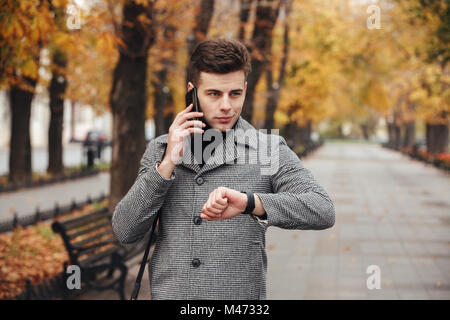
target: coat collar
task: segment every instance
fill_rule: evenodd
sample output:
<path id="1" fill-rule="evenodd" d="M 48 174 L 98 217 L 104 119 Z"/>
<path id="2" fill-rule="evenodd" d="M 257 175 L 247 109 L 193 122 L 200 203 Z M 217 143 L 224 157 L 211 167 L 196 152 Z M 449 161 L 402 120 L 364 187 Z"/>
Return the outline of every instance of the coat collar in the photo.
<path id="1" fill-rule="evenodd" d="M 258 145 L 258 132 L 253 126 L 241 117 L 239 117 L 234 128 L 227 131 L 225 139 L 225 145 L 221 142 L 216 148 L 214 153 L 201 168 L 194 160 L 194 156 L 191 151 L 190 147 L 185 150 L 182 160 L 180 164 L 194 171 L 199 175 L 207 171 L 209 171 L 226 163 L 231 163 L 242 154 L 243 148 L 251 148 L 257 151 Z M 157 138 L 156 142 L 160 144 L 167 145 L 168 141 L 168 135 L 166 134 Z"/>

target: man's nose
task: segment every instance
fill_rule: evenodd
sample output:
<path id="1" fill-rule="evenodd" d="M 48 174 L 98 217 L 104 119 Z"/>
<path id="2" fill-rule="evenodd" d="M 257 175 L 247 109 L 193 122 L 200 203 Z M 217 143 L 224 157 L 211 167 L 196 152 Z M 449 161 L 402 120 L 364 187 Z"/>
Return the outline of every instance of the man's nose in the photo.
<path id="1" fill-rule="evenodd" d="M 229 112 L 231 110 L 232 106 L 231 107 L 231 102 L 228 96 L 224 95 L 224 96 L 221 102 L 220 106 L 220 110 L 223 112 Z"/>

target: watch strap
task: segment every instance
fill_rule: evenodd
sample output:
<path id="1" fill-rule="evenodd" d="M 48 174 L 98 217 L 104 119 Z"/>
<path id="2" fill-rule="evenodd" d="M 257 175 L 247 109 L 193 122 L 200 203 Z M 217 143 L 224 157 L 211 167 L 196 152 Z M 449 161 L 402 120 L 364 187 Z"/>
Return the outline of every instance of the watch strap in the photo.
<path id="1" fill-rule="evenodd" d="M 251 192 L 245 191 L 241 191 L 241 192 L 246 194 L 248 199 L 246 207 L 244 212 L 241 213 L 243 214 L 252 214 L 255 208 L 255 203 L 254 194 Z"/>

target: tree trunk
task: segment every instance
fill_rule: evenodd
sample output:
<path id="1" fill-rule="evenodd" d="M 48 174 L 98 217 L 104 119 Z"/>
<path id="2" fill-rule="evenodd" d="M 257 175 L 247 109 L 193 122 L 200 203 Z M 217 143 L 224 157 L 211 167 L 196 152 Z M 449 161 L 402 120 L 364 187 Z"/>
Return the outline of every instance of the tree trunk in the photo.
<path id="1" fill-rule="evenodd" d="M 448 147 L 449 141 L 449 131 L 448 122 L 445 124 L 432 124 L 426 123 L 426 143 L 428 152 L 434 155 L 438 155 L 443 152 L 446 152 Z"/>
<path id="2" fill-rule="evenodd" d="M 294 131 L 293 134 L 293 138 L 294 144 L 296 147 L 300 145 L 307 147 L 310 143 L 311 145 L 311 123 L 310 119 L 307 123 L 302 126 L 298 126 L 298 124 L 294 122 L 293 123 L 293 127 L 290 129 Z"/>
<path id="3" fill-rule="evenodd" d="M 240 3 L 241 8 L 240 9 L 240 21 L 238 34 L 238 38 L 242 43 L 245 39 L 245 31 L 249 16 L 251 7 L 253 0 L 241 0 Z"/>
<path id="4" fill-rule="evenodd" d="M 164 112 L 164 118 L 163 120 L 165 124 L 165 128 L 169 129 L 174 119 L 175 104 L 173 95 L 172 90 L 170 93 L 169 91 L 169 95 L 167 98 L 166 108 L 166 112 Z"/>
<path id="5" fill-rule="evenodd" d="M 214 10 L 214 0 L 201 0 L 201 2 L 197 12 L 195 20 L 197 22 L 187 40 L 188 57 L 190 57 L 196 47 L 201 41 L 205 40 L 207 35 Z M 188 82 L 188 66 L 186 69 L 186 87 Z"/>
<path id="6" fill-rule="evenodd" d="M 300 127 L 300 135 L 302 143 L 305 146 L 309 146 L 311 143 L 311 134 L 312 124 L 311 120 L 307 120 L 309 121 L 302 127 Z"/>
<path id="7" fill-rule="evenodd" d="M 64 108 L 64 94 L 66 89 L 67 83 L 65 75 L 65 70 L 67 62 L 67 58 L 65 53 L 58 49 L 53 53 L 53 60 L 54 68 L 49 90 L 50 100 L 50 122 L 48 134 L 48 145 L 49 163 L 47 172 L 56 175 L 61 175 L 63 172 L 63 153 L 62 138 L 63 130 Z"/>
<path id="8" fill-rule="evenodd" d="M 285 72 L 288 58 L 289 44 L 289 28 L 288 17 L 290 12 L 291 6 L 291 1 L 286 1 L 285 10 L 284 34 L 283 41 L 283 53 L 281 61 L 278 81 L 274 86 L 272 78 L 273 77 L 271 64 L 268 65 L 267 74 L 267 83 L 268 97 L 266 105 L 266 110 L 265 129 L 271 129 L 275 127 L 275 123 L 274 116 L 280 96 L 280 92 L 284 82 Z M 271 43 L 269 47 L 270 57 L 272 54 Z"/>
<path id="9" fill-rule="evenodd" d="M 345 138 L 343 131 L 343 127 L 342 124 L 339 124 L 337 128 L 338 134 L 338 138 L 341 139 Z"/>
<path id="10" fill-rule="evenodd" d="M 403 145 L 401 145 L 405 148 L 412 148 L 415 142 L 415 121 L 411 121 L 404 124 L 403 129 L 404 134 L 403 137 Z"/>
<path id="11" fill-rule="evenodd" d="M 31 179 L 32 174 L 31 167 L 31 158 L 32 154 L 31 150 L 30 131 L 30 127 L 31 105 L 34 93 L 33 93 L 37 80 L 29 78 L 24 78 L 23 81 L 29 88 L 29 90 L 22 89 L 17 86 L 12 86 L 10 93 L 11 125 L 10 151 L 9 156 L 9 181 L 12 183 L 22 183 Z"/>
<path id="12" fill-rule="evenodd" d="M 288 145 L 291 149 L 294 149 L 295 147 L 295 137 L 296 123 L 294 122 L 290 122 L 286 124 L 284 130 L 284 137 Z"/>
<path id="13" fill-rule="evenodd" d="M 388 146 L 393 147 L 391 148 L 397 149 L 400 147 L 401 143 L 401 128 L 400 126 L 395 124 L 395 121 L 391 122 L 386 121 L 388 130 Z"/>
<path id="14" fill-rule="evenodd" d="M 154 99 L 154 105 L 155 115 L 154 119 L 155 125 L 155 136 L 157 137 L 168 132 L 169 127 L 166 124 L 165 119 L 166 115 L 165 114 L 171 93 L 167 85 L 167 78 L 168 72 L 170 65 L 174 64 L 173 58 L 175 55 L 175 51 L 169 58 L 163 58 L 161 62 L 163 68 L 156 72 L 156 80 L 152 82 L 155 90 Z M 171 47 L 168 46 L 173 46 L 173 41 L 176 29 L 174 26 L 169 25 L 164 28 L 164 43 L 169 45 L 164 48 L 164 50 L 176 51 Z"/>
<path id="15" fill-rule="evenodd" d="M 395 149 L 399 149 L 401 145 L 401 126 L 399 125 L 394 125 L 394 136 L 395 140 L 394 141 L 394 147 Z"/>
<path id="16" fill-rule="evenodd" d="M 247 91 L 242 113 L 242 117 L 248 121 L 252 122 L 254 103 L 255 88 L 269 61 L 267 56 L 271 44 L 272 34 L 276 21 L 280 4 L 279 0 L 274 8 L 273 4 L 274 0 L 258 0 L 257 4 L 255 24 L 251 42 L 248 47 L 251 57 L 251 66 L 252 70 L 247 79 Z"/>
<path id="17" fill-rule="evenodd" d="M 393 126 L 391 122 L 390 123 L 386 117 L 386 122 L 388 134 L 388 140 L 387 145 L 390 147 L 392 147 L 394 143 L 392 142 L 396 139 L 394 139 L 394 135 Z"/>
<path id="18" fill-rule="evenodd" d="M 274 114 L 276 109 L 277 103 L 279 96 L 279 91 L 277 87 L 278 83 L 274 85 L 273 80 L 273 76 L 272 67 L 270 63 L 267 68 L 266 76 L 267 88 L 266 114 L 265 121 L 265 129 L 274 129 Z"/>
<path id="19" fill-rule="evenodd" d="M 71 108 L 70 125 L 70 142 L 75 141 L 75 107 L 76 101 L 71 101 Z"/>
<path id="20" fill-rule="evenodd" d="M 364 139 L 367 140 L 369 139 L 369 132 L 368 125 L 367 123 L 363 123 L 362 125 L 361 123 L 361 128 L 363 136 Z"/>
<path id="21" fill-rule="evenodd" d="M 155 138 L 168 132 L 168 128 L 164 120 L 165 119 L 164 114 L 164 110 L 168 99 L 169 91 L 168 87 L 166 86 L 167 74 L 167 70 L 165 68 L 157 72 L 156 71 L 157 82 L 152 82 L 155 90 L 154 97 L 154 106 L 155 114 L 154 118 L 155 126 Z"/>
<path id="22" fill-rule="evenodd" d="M 110 94 L 110 102 L 113 118 L 113 141 L 110 186 L 110 210 L 113 211 L 116 205 L 128 191 L 136 179 L 140 164 L 140 160 L 146 148 L 145 133 L 146 99 L 146 81 L 148 49 L 155 41 L 152 23 L 145 23 L 143 19 L 137 18 L 143 14 L 149 21 L 153 22 L 153 2 L 143 5 L 137 4 L 133 1 L 127 1 L 123 8 L 123 17 L 120 38 L 126 44 L 126 48 L 119 48 L 120 53 L 119 60 L 114 70 L 112 88 Z"/>

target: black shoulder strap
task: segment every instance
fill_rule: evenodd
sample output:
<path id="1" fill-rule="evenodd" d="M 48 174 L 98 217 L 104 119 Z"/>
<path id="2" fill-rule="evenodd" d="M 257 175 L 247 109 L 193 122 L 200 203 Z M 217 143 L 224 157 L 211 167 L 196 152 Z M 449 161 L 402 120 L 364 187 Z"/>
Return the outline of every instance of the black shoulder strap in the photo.
<path id="1" fill-rule="evenodd" d="M 142 278 L 145 268 L 145 266 L 148 260 L 148 257 L 152 242 L 153 235 L 155 230 L 158 218 L 161 210 L 160 209 L 157 213 L 153 222 L 152 228 L 147 246 L 140 267 L 136 280 L 135 284 L 130 300 L 137 300 L 138 294 L 139 294 L 140 286 Z"/>

